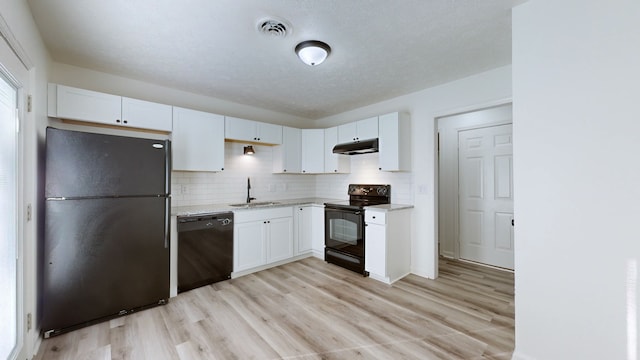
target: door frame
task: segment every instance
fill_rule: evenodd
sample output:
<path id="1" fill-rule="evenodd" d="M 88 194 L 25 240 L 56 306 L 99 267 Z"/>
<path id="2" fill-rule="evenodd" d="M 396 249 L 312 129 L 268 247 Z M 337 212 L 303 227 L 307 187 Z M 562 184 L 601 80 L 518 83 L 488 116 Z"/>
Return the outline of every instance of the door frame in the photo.
<path id="1" fill-rule="evenodd" d="M 508 120 L 486 121 L 471 122 L 466 124 L 458 124 L 454 123 L 456 116 L 461 116 L 485 110 L 489 110 L 513 105 L 512 98 L 507 98 L 485 104 L 444 112 L 435 117 L 434 137 L 436 146 L 435 153 L 435 180 L 435 207 L 434 212 L 436 216 L 435 227 L 435 258 L 436 275 L 437 277 L 438 257 L 441 256 L 458 259 L 460 253 L 459 240 L 458 163 L 458 136 L 460 131 L 509 124 L 513 124 L 512 115 Z M 443 153 L 455 162 L 449 169 L 444 171 L 441 167 L 441 160 Z M 444 245 L 450 248 L 443 249 L 443 239 L 447 237 L 451 240 Z M 451 144 L 451 140 L 455 140 L 455 148 L 444 149 Z M 443 204 L 451 204 L 445 209 Z"/>
<path id="2" fill-rule="evenodd" d="M 18 268 L 17 289 L 17 343 L 11 358 L 31 358 L 34 353 L 37 335 L 36 326 L 37 322 L 36 301 L 36 233 L 37 205 L 35 201 L 37 181 L 33 180 L 29 187 L 25 183 L 25 179 L 37 179 L 36 170 L 37 155 L 35 119 L 33 111 L 28 111 L 26 102 L 34 83 L 34 65 L 12 31 L 2 15 L 0 13 L 0 39 L 4 48 L 11 50 L 0 53 L 1 71 L 17 89 L 18 103 L 19 131 L 16 136 L 17 158 L 17 184 L 16 188 L 17 196 L 16 203 Z M 30 329 L 27 328 L 27 314 L 31 315 Z M 30 206 L 30 219 L 27 215 L 27 202 Z"/>

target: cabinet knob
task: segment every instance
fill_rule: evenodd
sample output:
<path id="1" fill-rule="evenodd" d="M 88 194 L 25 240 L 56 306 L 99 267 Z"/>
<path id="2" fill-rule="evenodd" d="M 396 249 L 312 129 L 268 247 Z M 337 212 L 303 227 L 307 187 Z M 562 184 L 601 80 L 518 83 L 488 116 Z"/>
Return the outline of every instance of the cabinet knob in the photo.
<path id="1" fill-rule="evenodd" d="M 129 122 L 126 120 L 124 120 L 123 123 L 126 124 Z"/>
<path id="2" fill-rule="evenodd" d="M 377 217 L 373 216 L 371 217 L 374 219 Z"/>
<path id="3" fill-rule="evenodd" d="M 120 123 L 122 121 L 120 119 L 116 119 L 116 123 Z"/>
<path id="4" fill-rule="evenodd" d="M 337 169 L 334 169 L 334 172 L 337 172 Z"/>

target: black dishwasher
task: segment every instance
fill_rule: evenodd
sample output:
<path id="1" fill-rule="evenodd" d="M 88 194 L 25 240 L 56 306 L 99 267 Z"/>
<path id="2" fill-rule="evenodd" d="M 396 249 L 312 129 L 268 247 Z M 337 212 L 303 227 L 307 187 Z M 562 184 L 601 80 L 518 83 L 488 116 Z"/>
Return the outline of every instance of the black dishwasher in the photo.
<path id="1" fill-rule="evenodd" d="M 189 216 L 178 216 L 177 221 L 178 243 L 178 292 L 182 292 L 213 283 L 229 279 L 233 270 L 233 212 L 225 212 L 224 213 L 208 214 Z"/>

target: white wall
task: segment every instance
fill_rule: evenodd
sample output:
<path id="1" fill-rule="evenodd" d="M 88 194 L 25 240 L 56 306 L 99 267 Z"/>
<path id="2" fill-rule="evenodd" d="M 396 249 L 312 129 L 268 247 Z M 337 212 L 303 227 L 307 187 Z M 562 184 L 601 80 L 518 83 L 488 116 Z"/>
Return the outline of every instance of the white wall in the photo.
<path id="1" fill-rule="evenodd" d="M 246 201 L 247 192 L 247 177 L 251 177 L 251 196 L 256 198 L 256 201 L 265 201 L 314 197 L 316 176 L 310 175 L 272 174 L 272 159 L 273 147 L 269 146 L 253 145 L 256 153 L 252 155 L 243 155 L 243 149 L 245 144 L 237 142 L 225 142 L 225 170 L 221 172 L 193 172 L 173 171 L 172 176 L 172 206 L 201 205 L 220 203 L 241 203 Z"/>
<path id="2" fill-rule="evenodd" d="M 328 127 L 377 115 L 397 111 L 406 111 L 411 115 L 412 142 L 413 156 L 411 188 L 408 192 L 413 195 L 413 201 L 406 201 L 415 205 L 412 253 L 412 272 L 432 279 L 437 275 L 436 228 L 435 163 L 436 158 L 435 149 L 435 118 L 503 103 L 511 99 L 511 66 L 506 66 L 456 81 L 417 92 L 319 120 L 319 126 Z M 318 179 L 319 187 L 328 187 L 334 184 L 337 189 L 343 187 L 344 181 L 339 175 L 328 184 L 324 184 L 324 179 Z M 402 175 L 391 175 L 391 182 L 402 183 L 406 182 Z M 317 195 L 328 194 L 324 192 Z M 394 188 L 392 183 L 392 193 Z"/>
<path id="3" fill-rule="evenodd" d="M 513 10 L 514 139 L 515 243 L 516 359 L 637 359 L 638 290 L 635 271 L 629 264 L 638 262 L 640 255 L 638 220 L 640 216 L 640 89 L 640 2 L 628 0 L 579 0 L 549 1 L 539 0 L 526 3 Z"/>
<path id="4" fill-rule="evenodd" d="M 0 9 L 0 15 L 6 23 L 8 28 L 4 30 L 13 35 L 15 41 L 21 49 L 28 60 L 30 66 L 28 84 L 25 84 L 33 98 L 33 111 L 26 114 L 26 121 L 22 123 L 24 158 L 23 179 L 24 197 L 21 205 L 32 204 L 33 208 L 33 220 L 24 223 L 23 255 L 24 269 L 25 314 L 30 312 L 37 320 L 37 239 L 43 212 L 42 193 L 42 188 L 36 180 L 42 176 L 43 162 L 41 149 L 44 137 L 44 128 L 47 122 L 46 113 L 46 84 L 50 63 L 49 56 L 42 42 L 26 2 L 22 0 L 3 0 Z M 38 328 L 28 331 L 25 341 L 26 356 L 30 357 L 39 343 Z"/>
<path id="5" fill-rule="evenodd" d="M 398 204 L 413 204 L 413 199 L 412 176 L 411 172 L 387 172 L 379 170 L 379 154 L 378 153 L 367 154 L 348 156 L 351 163 L 351 172 L 348 174 L 335 174 L 317 175 L 315 196 L 320 198 L 341 199 L 348 199 L 347 189 L 349 184 L 391 184 L 391 202 Z"/>

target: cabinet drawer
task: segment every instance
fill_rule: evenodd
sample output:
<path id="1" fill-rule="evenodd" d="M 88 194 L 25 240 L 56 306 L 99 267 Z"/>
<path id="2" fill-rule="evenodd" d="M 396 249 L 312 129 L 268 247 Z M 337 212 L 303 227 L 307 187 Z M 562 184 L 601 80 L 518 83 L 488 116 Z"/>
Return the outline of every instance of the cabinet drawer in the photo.
<path id="1" fill-rule="evenodd" d="M 384 225 L 386 224 L 386 212 L 385 212 L 366 210 L 365 213 L 365 222 L 368 223 Z"/>
<path id="2" fill-rule="evenodd" d="M 279 207 L 267 209 L 246 209 L 234 211 L 234 218 L 236 223 L 265 220 L 266 219 L 271 219 L 287 217 L 293 217 L 293 208 L 289 206 L 290 207 Z"/>

